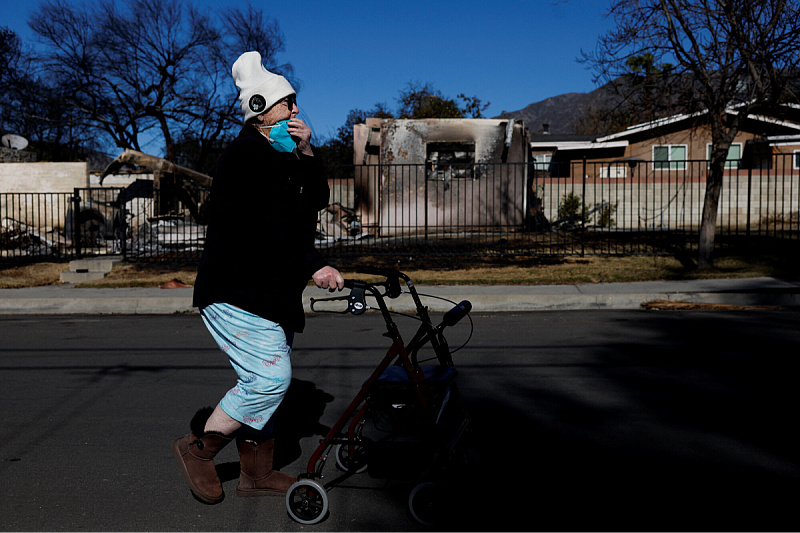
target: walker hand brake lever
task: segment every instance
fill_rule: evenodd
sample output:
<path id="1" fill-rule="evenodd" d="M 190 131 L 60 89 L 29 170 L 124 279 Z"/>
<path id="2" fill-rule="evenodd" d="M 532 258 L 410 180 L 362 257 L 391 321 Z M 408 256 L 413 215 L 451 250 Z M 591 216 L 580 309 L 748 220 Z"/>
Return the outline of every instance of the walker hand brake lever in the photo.
<path id="1" fill-rule="evenodd" d="M 352 289 L 348 296 L 340 296 L 325 298 L 311 298 L 310 301 L 311 310 L 315 312 L 325 312 L 343 314 L 347 313 L 355 315 L 363 314 L 368 308 L 365 299 L 365 285 L 361 282 L 353 280 L 345 280 L 345 287 Z M 320 302 L 340 301 L 345 299 L 348 305 L 346 310 L 342 311 L 335 311 L 319 310 L 315 309 L 315 303 Z"/>
<path id="2" fill-rule="evenodd" d="M 355 315 L 363 314 L 368 309 L 365 301 L 365 291 L 363 287 L 354 286 L 348 298 L 348 312 Z"/>

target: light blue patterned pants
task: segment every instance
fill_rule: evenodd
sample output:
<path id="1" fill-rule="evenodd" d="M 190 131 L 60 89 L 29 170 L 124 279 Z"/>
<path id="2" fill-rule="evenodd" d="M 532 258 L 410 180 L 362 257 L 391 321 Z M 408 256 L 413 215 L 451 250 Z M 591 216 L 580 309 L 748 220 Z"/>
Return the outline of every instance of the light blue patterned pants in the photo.
<path id="1" fill-rule="evenodd" d="M 200 310 L 204 322 L 222 351 L 226 353 L 238 377 L 236 385 L 226 393 L 220 403 L 221 408 L 234 419 L 256 430 L 263 430 L 283 399 L 291 381 L 291 363 L 290 358 L 293 333 L 288 336 L 278 324 L 228 304 L 216 302 Z"/>

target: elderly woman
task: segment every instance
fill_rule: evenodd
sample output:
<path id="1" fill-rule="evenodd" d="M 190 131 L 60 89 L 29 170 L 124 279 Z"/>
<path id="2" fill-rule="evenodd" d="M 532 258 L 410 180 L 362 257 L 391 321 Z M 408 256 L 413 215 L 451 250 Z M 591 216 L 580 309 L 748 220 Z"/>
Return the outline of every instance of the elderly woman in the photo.
<path id="1" fill-rule="evenodd" d="M 236 492 L 240 497 L 284 493 L 296 479 L 273 469 L 274 442 L 270 420 L 285 395 L 291 379 L 290 354 L 294 333 L 303 331 L 305 321 L 301 297 L 309 278 L 319 287 L 342 290 L 344 282 L 339 272 L 328 264 L 313 245 L 318 211 L 327 206 L 330 192 L 319 155 L 310 142 L 311 130 L 297 115 L 296 93 L 287 79 L 264 69 L 259 52 L 247 52 L 240 56 L 231 68 L 246 124 L 220 157 L 211 189 L 209 221 L 205 245 L 194 289 L 194 306 L 199 307 L 204 323 L 238 374 L 238 380 L 215 407 L 198 410 L 190 424 L 191 433 L 174 441 L 171 447 L 193 494 L 205 503 L 218 503 L 225 496 L 212 459 L 222 448 L 235 438 L 240 456 L 241 472 Z"/>

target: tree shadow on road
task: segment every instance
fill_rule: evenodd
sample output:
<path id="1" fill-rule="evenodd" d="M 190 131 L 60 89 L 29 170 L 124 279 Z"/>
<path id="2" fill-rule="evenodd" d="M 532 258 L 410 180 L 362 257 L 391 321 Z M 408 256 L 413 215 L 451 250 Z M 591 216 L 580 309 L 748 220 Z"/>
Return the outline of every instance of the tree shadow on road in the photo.
<path id="1" fill-rule="evenodd" d="M 497 370 L 504 389 L 485 390 L 472 386 L 465 387 L 481 462 L 470 474 L 449 485 L 446 528 L 453 530 L 640 531 L 764 531 L 797 530 L 795 509 L 798 490 L 797 440 L 789 421 L 795 417 L 796 389 L 790 367 L 798 346 L 746 327 L 752 315 L 648 314 L 635 321 L 616 323 L 616 341 L 586 347 L 586 358 L 573 361 L 523 359 L 516 372 L 528 378 L 512 380 Z M 630 339 L 625 328 L 651 331 L 646 342 Z M 474 381 L 493 375 L 488 367 L 469 377 Z M 774 322 L 796 323 L 785 315 L 774 314 Z"/>

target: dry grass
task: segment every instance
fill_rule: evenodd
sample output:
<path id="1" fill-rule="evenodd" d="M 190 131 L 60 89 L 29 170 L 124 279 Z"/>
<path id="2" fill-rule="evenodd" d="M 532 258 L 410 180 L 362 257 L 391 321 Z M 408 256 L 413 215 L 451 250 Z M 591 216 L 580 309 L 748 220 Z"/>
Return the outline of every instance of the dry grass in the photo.
<path id="1" fill-rule="evenodd" d="M 60 275 L 61 272 L 68 269 L 68 263 L 37 263 L 33 264 L 20 266 L 0 265 L 0 289 L 5 288 L 17 288 L 48 285 L 59 283 Z"/>
<path id="2" fill-rule="evenodd" d="M 784 308 L 780 306 L 752 305 L 718 304 L 658 300 L 642 304 L 642 308 L 649 310 L 666 311 L 685 311 L 689 310 L 694 311 L 742 311 L 765 310 L 779 310 Z"/>
<path id="3" fill-rule="evenodd" d="M 196 277 L 196 267 L 184 265 L 176 266 L 143 264 L 145 265 L 124 263 L 116 265 L 104 279 L 79 284 L 80 287 L 92 287 L 96 288 L 109 287 L 158 287 L 172 280 L 177 280 L 187 285 L 193 285 Z"/>
<path id="4" fill-rule="evenodd" d="M 557 259 L 506 266 L 490 265 L 453 265 L 432 269 L 421 269 L 410 266 L 398 265 L 416 284 L 433 285 L 439 284 L 458 285 L 535 285 L 694 279 L 758 277 L 762 276 L 793 277 L 797 275 L 796 254 L 748 248 L 745 252 L 733 250 L 722 250 L 717 254 L 713 271 L 698 272 L 689 261 L 667 256 L 591 257 Z M 79 287 L 157 287 L 176 279 L 187 285 L 193 285 L 196 275 L 194 266 L 176 266 L 156 264 L 123 264 L 116 265 L 105 279 L 80 284 Z M 40 263 L 18 266 L 0 266 L 0 288 L 14 288 L 47 285 L 60 283 L 60 273 L 69 269 L 68 262 L 60 263 Z M 348 278 L 374 279 L 345 269 L 342 273 Z"/>

